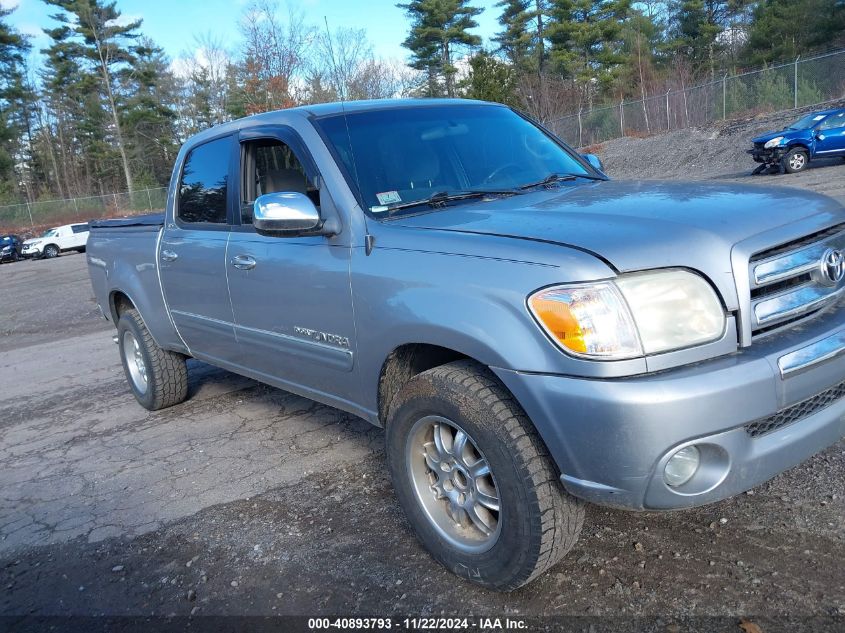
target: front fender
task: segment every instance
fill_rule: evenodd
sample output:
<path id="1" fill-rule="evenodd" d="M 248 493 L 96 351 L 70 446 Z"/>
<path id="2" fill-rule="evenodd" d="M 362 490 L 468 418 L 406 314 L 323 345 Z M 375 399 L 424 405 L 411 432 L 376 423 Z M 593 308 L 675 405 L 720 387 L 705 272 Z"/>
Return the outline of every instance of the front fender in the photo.
<path id="1" fill-rule="evenodd" d="M 425 236 L 430 251 L 388 245 L 388 239 L 376 239 L 376 247 L 369 257 L 360 249 L 354 249 L 352 283 L 355 308 L 358 368 L 362 380 L 363 406 L 376 411 L 379 378 L 383 364 L 392 351 L 405 344 L 417 343 L 434 345 L 456 351 L 485 365 L 518 371 L 584 375 L 605 371 L 606 366 L 577 359 L 564 354 L 549 340 L 528 311 L 525 300 L 536 289 L 553 284 L 613 277 L 615 273 L 602 262 L 585 253 L 546 243 L 522 242 L 522 254 L 514 252 L 513 240 L 487 236 L 461 236 L 465 253 L 450 252 L 457 244 L 436 243 L 433 233 L 407 230 L 418 238 Z M 473 243 L 483 245 L 482 252 L 474 252 Z"/>

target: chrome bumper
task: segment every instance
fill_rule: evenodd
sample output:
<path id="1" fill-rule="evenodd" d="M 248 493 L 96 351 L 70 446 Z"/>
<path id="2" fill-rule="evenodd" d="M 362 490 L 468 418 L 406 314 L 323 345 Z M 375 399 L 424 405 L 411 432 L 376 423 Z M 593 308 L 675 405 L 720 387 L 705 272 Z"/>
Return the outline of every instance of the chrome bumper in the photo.
<path id="1" fill-rule="evenodd" d="M 778 358 L 778 367 L 782 378 L 799 374 L 814 368 L 819 365 L 832 360 L 845 353 L 845 329 L 828 337 Z"/>

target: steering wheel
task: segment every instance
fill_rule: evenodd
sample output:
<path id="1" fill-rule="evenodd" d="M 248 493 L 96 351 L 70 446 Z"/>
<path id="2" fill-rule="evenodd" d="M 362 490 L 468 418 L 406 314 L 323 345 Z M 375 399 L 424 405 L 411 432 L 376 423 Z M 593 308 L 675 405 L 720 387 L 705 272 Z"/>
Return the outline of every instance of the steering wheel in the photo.
<path id="1" fill-rule="evenodd" d="M 483 184 L 487 184 L 494 180 L 498 176 L 503 172 L 510 168 L 514 168 L 519 171 L 522 167 L 522 166 L 514 162 L 510 162 L 496 168 L 486 176 L 483 180 Z"/>

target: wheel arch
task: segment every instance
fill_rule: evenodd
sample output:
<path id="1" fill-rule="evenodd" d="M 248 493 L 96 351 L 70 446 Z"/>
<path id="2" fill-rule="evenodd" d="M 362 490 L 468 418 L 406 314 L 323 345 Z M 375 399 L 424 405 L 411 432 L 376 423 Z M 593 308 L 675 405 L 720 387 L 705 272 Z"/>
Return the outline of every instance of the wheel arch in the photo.
<path id="1" fill-rule="evenodd" d="M 379 375 L 377 393 L 378 421 L 384 427 L 387 422 L 391 403 L 396 395 L 411 378 L 427 370 L 459 360 L 471 360 L 480 366 L 487 367 L 483 363 L 460 351 L 446 347 L 427 343 L 405 343 L 393 349 L 383 361 Z"/>

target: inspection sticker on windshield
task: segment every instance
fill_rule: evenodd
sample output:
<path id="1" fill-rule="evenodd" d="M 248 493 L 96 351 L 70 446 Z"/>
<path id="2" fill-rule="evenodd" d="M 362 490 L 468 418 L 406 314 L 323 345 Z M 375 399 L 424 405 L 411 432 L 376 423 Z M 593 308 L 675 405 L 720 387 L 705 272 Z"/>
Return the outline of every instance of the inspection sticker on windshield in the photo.
<path id="1" fill-rule="evenodd" d="M 386 205 L 401 202 L 401 197 L 397 191 L 386 191 L 388 192 L 377 193 L 376 195 L 378 200 L 381 205 Z"/>

